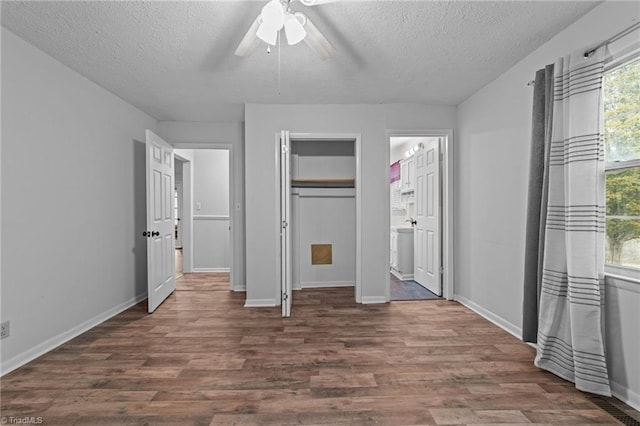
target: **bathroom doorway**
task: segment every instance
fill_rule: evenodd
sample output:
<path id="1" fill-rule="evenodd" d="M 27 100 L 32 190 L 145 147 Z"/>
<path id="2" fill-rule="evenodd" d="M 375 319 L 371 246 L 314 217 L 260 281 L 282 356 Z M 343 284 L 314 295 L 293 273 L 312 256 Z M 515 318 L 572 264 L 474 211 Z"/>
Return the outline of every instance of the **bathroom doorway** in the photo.
<path id="1" fill-rule="evenodd" d="M 389 142 L 389 300 L 430 300 L 444 298 L 453 298 L 451 240 L 451 173 L 449 147 L 451 131 L 442 131 L 408 132 L 388 132 Z"/>

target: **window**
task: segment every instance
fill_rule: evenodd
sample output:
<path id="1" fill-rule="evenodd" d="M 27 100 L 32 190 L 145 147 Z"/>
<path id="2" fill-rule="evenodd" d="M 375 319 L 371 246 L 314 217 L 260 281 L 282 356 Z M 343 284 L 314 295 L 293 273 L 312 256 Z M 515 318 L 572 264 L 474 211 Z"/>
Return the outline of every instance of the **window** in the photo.
<path id="1" fill-rule="evenodd" d="M 610 271 L 612 266 L 620 274 L 620 269 L 628 271 L 625 275 L 640 276 L 640 238 L 640 60 L 636 59 L 606 72 L 604 78 L 604 118 L 606 174 L 606 245 L 605 260 Z"/>

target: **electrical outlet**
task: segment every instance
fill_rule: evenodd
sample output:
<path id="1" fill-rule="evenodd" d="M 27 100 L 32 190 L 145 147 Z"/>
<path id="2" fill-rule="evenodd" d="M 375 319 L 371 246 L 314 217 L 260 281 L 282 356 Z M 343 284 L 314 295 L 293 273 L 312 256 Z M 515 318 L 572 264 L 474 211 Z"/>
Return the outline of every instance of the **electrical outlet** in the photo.
<path id="1" fill-rule="evenodd" d="M 9 337 L 10 333 L 10 322 L 8 321 L 6 321 L 0 324 L 0 339 L 5 339 L 3 338 Z"/>

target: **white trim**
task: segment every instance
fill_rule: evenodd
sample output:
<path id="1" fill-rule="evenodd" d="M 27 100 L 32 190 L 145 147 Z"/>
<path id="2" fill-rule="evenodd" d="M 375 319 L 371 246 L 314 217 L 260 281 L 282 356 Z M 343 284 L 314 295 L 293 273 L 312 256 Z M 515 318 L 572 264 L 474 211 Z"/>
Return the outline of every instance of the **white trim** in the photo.
<path id="1" fill-rule="evenodd" d="M 274 287 L 274 299 L 278 301 L 277 305 L 281 306 L 283 297 L 282 274 L 282 269 L 283 263 L 281 245 L 281 213 L 282 215 L 281 206 L 281 164 L 282 142 L 281 140 L 283 132 L 278 130 L 275 134 L 274 160 L 275 168 L 274 179 L 275 177 L 274 185 L 276 196 L 274 199 L 275 206 L 274 225 L 275 236 L 274 240 L 275 244 L 274 248 L 275 258 L 276 284 Z"/>
<path id="2" fill-rule="evenodd" d="M 605 172 L 614 171 L 621 171 L 634 168 L 640 167 L 640 159 L 631 159 L 633 160 L 605 162 Z"/>
<path id="3" fill-rule="evenodd" d="M 607 49 L 613 52 L 605 57 L 605 63 L 604 72 L 607 73 L 617 68 L 635 60 L 640 56 L 640 42 L 638 42 L 638 35 L 639 29 L 635 30 L 630 32 L 615 42 L 608 44 Z M 627 46 L 620 46 L 621 42 L 626 42 Z M 635 38 L 633 38 L 628 36 L 635 35 Z"/>
<path id="4" fill-rule="evenodd" d="M 454 225 L 454 159 L 454 136 L 453 129 L 386 129 L 387 146 L 389 146 L 391 137 L 437 137 L 444 138 L 444 142 L 440 147 L 444 159 L 441 172 L 442 186 L 442 248 L 442 263 L 444 270 L 442 277 L 442 287 L 443 297 L 449 300 L 454 300 Z M 386 245 L 386 265 L 390 264 L 390 225 L 391 221 L 390 214 L 390 186 L 387 184 L 385 203 L 387 240 Z M 386 182 L 389 182 L 390 149 L 386 149 L 385 159 Z M 390 301 L 390 279 L 387 273 L 385 277 L 386 291 L 386 297 Z"/>
<path id="5" fill-rule="evenodd" d="M 613 278 L 626 281 L 630 283 L 640 284 L 640 269 L 611 264 L 605 264 L 605 275 Z"/>
<path id="6" fill-rule="evenodd" d="M 640 294 L 640 281 L 624 276 L 617 275 L 613 274 L 605 274 L 605 285 L 607 286 L 625 290 Z"/>
<path id="7" fill-rule="evenodd" d="M 246 292 L 246 284 L 242 284 L 240 285 L 236 285 L 232 290 L 232 291 L 237 292 Z"/>
<path id="8" fill-rule="evenodd" d="M 183 273 L 191 273 L 193 269 L 193 208 L 192 204 L 193 194 L 193 169 L 191 161 L 183 161 L 183 191 L 182 195 L 183 209 L 183 216 L 181 219 L 182 228 L 183 260 Z"/>
<path id="9" fill-rule="evenodd" d="M 453 300 L 457 301 L 463 305 L 507 332 L 514 336 L 520 341 L 522 341 L 522 332 L 521 328 L 516 326 L 508 321 L 492 312 L 464 297 L 456 294 Z"/>
<path id="10" fill-rule="evenodd" d="M 245 302 L 244 307 L 246 308 L 259 307 L 274 307 L 279 305 L 280 303 L 275 301 L 277 300 L 275 299 L 246 299 Z"/>
<path id="11" fill-rule="evenodd" d="M 228 267 L 217 267 L 215 268 L 193 268 L 193 273 L 222 273 L 226 272 L 226 273 L 230 272 L 230 268 Z"/>
<path id="12" fill-rule="evenodd" d="M 0 377 L 8 373 L 49 352 L 61 345 L 82 334 L 126 310 L 139 303 L 147 298 L 147 293 L 145 292 L 115 306 L 85 321 L 80 324 L 45 341 L 7 360 L 3 360 L 0 367 Z"/>
<path id="13" fill-rule="evenodd" d="M 396 269 L 391 268 L 390 271 L 394 276 L 400 280 L 404 281 L 409 280 L 413 280 L 414 278 L 414 274 L 403 274 L 398 271 L 394 270 Z"/>
<path id="14" fill-rule="evenodd" d="M 230 220 L 230 216 L 220 215 L 193 215 L 193 220 L 216 220 L 221 221 L 226 220 Z"/>
<path id="15" fill-rule="evenodd" d="M 629 388 L 611 380 L 610 379 L 610 384 L 612 395 L 616 398 L 621 401 L 638 411 L 640 411 L 640 394 L 637 393 Z"/>
<path id="16" fill-rule="evenodd" d="M 300 284 L 302 288 L 315 288 L 336 287 L 355 287 L 355 281 L 318 281 L 316 282 L 301 282 Z"/>
<path id="17" fill-rule="evenodd" d="M 365 304 L 378 304 L 387 303 L 390 301 L 384 296 L 362 296 L 361 298 L 362 302 L 360 303 Z"/>

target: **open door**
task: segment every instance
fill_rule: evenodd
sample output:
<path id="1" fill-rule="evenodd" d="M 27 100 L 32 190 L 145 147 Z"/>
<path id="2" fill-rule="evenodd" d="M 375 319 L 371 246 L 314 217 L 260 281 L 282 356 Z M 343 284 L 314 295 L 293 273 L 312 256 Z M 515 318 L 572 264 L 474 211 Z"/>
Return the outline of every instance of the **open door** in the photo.
<path id="1" fill-rule="evenodd" d="M 282 317 L 289 317 L 291 312 L 292 298 L 292 266 L 290 225 L 291 207 L 290 153 L 290 137 L 288 131 L 281 131 L 279 142 L 280 158 L 279 164 L 280 176 L 280 244 L 281 266 L 281 279 Z"/>
<path id="2" fill-rule="evenodd" d="M 415 187 L 416 223 L 414 231 L 414 280 L 438 296 L 442 296 L 441 279 L 441 246 L 440 223 L 440 159 L 439 138 L 426 138 L 423 149 L 419 150 L 415 155 L 416 174 Z"/>
<path id="3" fill-rule="evenodd" d="M 146 130 L 146 186 L 147 208 L 147 227 L 143 234 L 147 239 L 148 293 L 148 313 L 153 312 L 175 289 L 175 265 L 174 210 L 173 202 L 174 190 L 174 161 L 173 148 L 150 130 Z"/>

